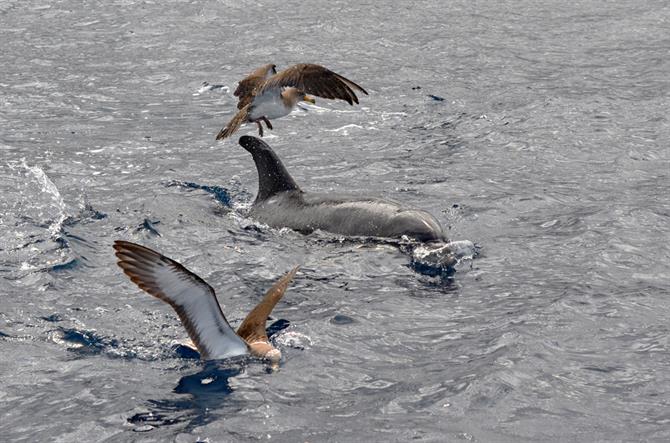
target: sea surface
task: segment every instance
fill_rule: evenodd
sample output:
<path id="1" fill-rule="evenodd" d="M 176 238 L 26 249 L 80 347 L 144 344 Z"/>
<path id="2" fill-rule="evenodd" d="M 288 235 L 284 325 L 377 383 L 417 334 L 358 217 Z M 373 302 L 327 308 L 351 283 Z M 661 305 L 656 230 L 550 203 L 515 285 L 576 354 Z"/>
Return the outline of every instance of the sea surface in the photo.
<path id="1" fill-rule="evenodd" d="M 670 431 L 670 5 L 666 0 L 576 1 L 272 1 L 0 1 L 0 441 L 407 442 L 669 441 Z M 394 244 L 268 228 L 245 216 L 258 186 L 252 158 L 233 139 L 215 143 L 214 136 L 235 111 L 234 87 L 252 69 L 270 62 L 281 68 L 300 62 L 321 63 L 368 89 L 359 106 L 324 100 L 277 121 L 265 137 L 304 190 L 382 195 L 435 214 L 452 240 L 470 240 L 481 247 L 479 257 L 460 263 L 451 277 L 423 275 L 412 268 L 410 257 Z M 277 372 L 254 360 L 202 363 L 177 346 L 187 335 L 169 307 L 137 289 L 118 269 L 111 246 L 116 238 L 145 244 L 179 261 L 211 283 L 232 326 L 236 326 L 276 279 L 297 264 L 302 269 L 273 314 L 275 342 L 285 356 Z M 237 135 L 256 133 L 255 125 L 246 125 Z"/>

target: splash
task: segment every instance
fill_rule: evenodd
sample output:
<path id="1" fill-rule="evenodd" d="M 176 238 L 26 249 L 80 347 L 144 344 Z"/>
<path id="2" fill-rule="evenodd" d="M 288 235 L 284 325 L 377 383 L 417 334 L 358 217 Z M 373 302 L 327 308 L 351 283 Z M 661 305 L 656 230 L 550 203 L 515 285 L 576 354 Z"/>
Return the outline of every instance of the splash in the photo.
<path id="1" fill-rule="evenodd" d="M 52 239 L 55 239 L 59 237 L 61 233 L 63 224 L 67 217 L 65 202 L 57 187 L 47 175 L 44 170 L 37 166 L 29 166 L 23 158 L 22 161 L 22 165 L 34 178 L 40 186 L 41 192 L 48 195 L 50 199 L 56 207 L 58 211 L 57 217 L 51 223 L 48 228 Z"/>
<path id="2" fill-rule="evenodd" d="M 432 276 L 439 276 L 450 277 L 457 269 L 461 269 L 473 260 L 479 253 L 479 247 L 469 240 L 462 240 L 436 245 L 429 244 L 416 246 L 411 251 L 411 266 L 419 273 Z"/>
<path id="3" fill-rule="evenodd" d="M 6 163 L 10 174 L 2 174 L 4 198 L 0 205 L 1 210 L 0 225 L 7 229 L 0 240 L 0 269 L 17 284 L 27 284 L 36 286 L 45 291 L 51 284 L 48 272 L 38 272 L 39 277 L 35 276 L 36 271 L 58 271 L 69 270 L 77 266 L 79 260 L 72 255 L 64 228 L 68 222 L 68 213 L 65 202 L 58 188 L 41 167 L 29 165 L 24 158 Z"/>
<path id="4" fill-rule="evenodd" d="M 196 93 L 192 94 L 195 96 L 202 94 L 206 92 L 211 91 L 221 92 L 227 94 L 230 92 L 230 88 L 228 86 L 220 84 L 211 84 L 205 80 L 201 86 Z"/>
<path id="5" fill-rule="evenodd" d="M 274 342 L 278 345 L 292 348 L 302 350 L 309 349 L 313 344 L 312 339 L 308 336 L 302 333 L 295 331 L 282 331 L 281 333 L 277 334 L 273 338 Z"/>

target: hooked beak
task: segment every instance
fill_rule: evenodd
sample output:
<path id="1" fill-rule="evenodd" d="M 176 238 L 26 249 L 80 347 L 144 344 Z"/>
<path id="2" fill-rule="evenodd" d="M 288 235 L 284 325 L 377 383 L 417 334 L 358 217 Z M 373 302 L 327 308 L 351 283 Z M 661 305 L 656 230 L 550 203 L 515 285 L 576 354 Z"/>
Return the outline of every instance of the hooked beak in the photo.
<path id="1" fill-rule="evenodd" d="M 315 100 L 314 98 L 307 95 L 304 95 L 302 99 L 303 101 L 308 102 L 312 104 L 315 104 Z"/>

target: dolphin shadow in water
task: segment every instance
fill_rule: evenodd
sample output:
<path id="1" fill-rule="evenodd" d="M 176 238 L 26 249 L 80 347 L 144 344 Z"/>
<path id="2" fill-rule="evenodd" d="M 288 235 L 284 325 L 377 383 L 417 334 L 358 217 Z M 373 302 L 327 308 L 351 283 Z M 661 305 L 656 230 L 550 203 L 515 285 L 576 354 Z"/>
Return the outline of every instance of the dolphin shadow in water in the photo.
<path id="1" fill-rule="evenodd" d="M 376 197 L 326 193 L 314 193 L 301 190 L 270 146 L 262 140 L 252 136 L 242 136 L 238 143 L 252 155 L 258 172 L 259 188 L 256 198 L 248 213 L 250 217 L 273 228 L 288 228 L 304 233 L 310 233 L 317 230 L 353 237 L 371 237 L 397 244 L 403 252 L 409 253 L 412 258 L 411 267 L 421 274 L 450 276 L 459 258 L 469 256 L 462 253 L 464 246 L 462 241 L 458 248 L 451 247 L 438 220 L 428 212 L 403 205 L 393 200 Z M 471 247 L 471 256 L 476 255 L 476 247 L 467 240 Z"/>

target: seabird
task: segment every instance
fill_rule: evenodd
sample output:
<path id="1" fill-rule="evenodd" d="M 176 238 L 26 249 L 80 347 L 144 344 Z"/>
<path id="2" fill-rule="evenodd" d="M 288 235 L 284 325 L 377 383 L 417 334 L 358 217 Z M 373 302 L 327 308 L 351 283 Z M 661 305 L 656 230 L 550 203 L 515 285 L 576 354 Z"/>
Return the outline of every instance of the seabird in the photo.
<path id="1" fill-rule="evenodd" d="M 273 128 L 269 120 L 278 118 L 288 115 L 295 107 L 300 100 L 315 103 L 315 99 L 305 94 L 310 94 L 329 99 L 341 99 L 352 105 L 359 102 L 354 90 L 368 94 L 362 87 L 342 76 L 322 66 L 314 64 L 297 64 L 278 73 L 274 64 L 268 64 L 257 69 L 240 82 L 234 94 L 239 100 L 237 107 L 239 111 L 217 135 L 216 140 L 222 139 L 230 136 L 245 122 L 253 122 L 258 125 L 259 135 L 263 136 L 262 120 L 271 131 Z"/>
<path id="2" fill-rule="evenodd" d="M 236 332 L 231 328 L 222 311 L 216 297 L 214 289 L 201 278 L 187 269 L 179 263 L 146 247 L 126 241 L 116 240 L 114 246 L 119 265 L 127 276 L 140 288 L 151 295 L 169 304 L 176 312 L 202 358 L 207 360 L 221 359 L 250 354 L 255 357 L 269 360 L 273 366 L 277 366 L 282 354 L 269 341 L 266 331 L 266 320 L 296 274 L 299 267 L 296 267 L 278 280 L 269 290 L 261 301 L 246 317 Z"/>

